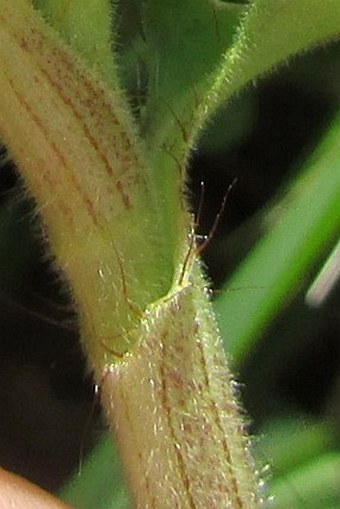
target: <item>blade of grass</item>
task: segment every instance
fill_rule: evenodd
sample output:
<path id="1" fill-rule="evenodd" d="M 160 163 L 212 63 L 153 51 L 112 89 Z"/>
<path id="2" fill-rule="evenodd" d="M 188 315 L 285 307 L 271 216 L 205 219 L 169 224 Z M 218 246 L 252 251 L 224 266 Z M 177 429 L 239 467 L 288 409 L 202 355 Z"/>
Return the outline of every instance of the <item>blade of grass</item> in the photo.
<path id="1" fill-rule="evenodd" d="M 330 249 L 337 240 L 340 228 L 340 151 L 339 147 L 340 121 L 336 118 L 315 153 L 305 167 L 297 181 L 293 182 L 286 196 L 275 209 L 276 223 L 241 264 L 237 270 L 224 287 L 215 303 L 215 308 L 220 319 L 220 326 L 226 340 L 227 347 L 237 363 L 251 351 L 260 335 L 279 312 L 293 293 L 308 275 L 313 266 L 322 253 Z M 247 291 L 233 292 L 227 288 L 252 288 Z"/>

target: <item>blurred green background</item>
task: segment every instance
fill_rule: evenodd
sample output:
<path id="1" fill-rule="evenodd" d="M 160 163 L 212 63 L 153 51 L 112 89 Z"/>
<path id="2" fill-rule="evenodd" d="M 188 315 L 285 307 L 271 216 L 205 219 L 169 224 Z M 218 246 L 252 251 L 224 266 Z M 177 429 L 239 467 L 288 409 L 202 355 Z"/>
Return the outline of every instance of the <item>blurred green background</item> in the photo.
<path id="1" fill-rule="evenodd" d="M 199 235 L 209 233 L 229 184 L 237 178 L 213 238 L 203 255 L 211 281 L 221 329 L 244 406 L 265 493 L 276 496 L 271 506 L 280 509 L 334 509 L 340 507 L 340 340 L 339 286 L 336 282 L 336 272 L 339 268 L 340 198 L 340 44 L 334 43 L 299 58 L 253 88 L 248 88 L 219 113 L 201 138 L 198 149 L 192 156 L 190 175 L 190 197 L 193 213 L 202 205 L 198 228 Z M 76 319 L 60 276 L 55 268 L 39 226 L 32 202 L 27 198 L 13 165 L 4 152 L 0 181 L 0 323 L 1 372 L 0 395 L 0 458 L 3 466 L 25 476 L 52 491 L 59 491 L 76 471 L 73 480 L 63 491 L 63 496 L 80 508 L 127 508 L 128 504 L 119 464 L 109 442 L 102 437 L 105 430 L 98 401 L 79 346 Z M 333 251 L 333 270 L 327 269 L 328 278 L 335 283 L 323 298 L 318 292 L 321 288 L 318 276 Z M 137 106 L 143 83 L 141 76 L 124 76 Z M 86 458 L 96 444 L 95 455 L 88 465 Z"/>

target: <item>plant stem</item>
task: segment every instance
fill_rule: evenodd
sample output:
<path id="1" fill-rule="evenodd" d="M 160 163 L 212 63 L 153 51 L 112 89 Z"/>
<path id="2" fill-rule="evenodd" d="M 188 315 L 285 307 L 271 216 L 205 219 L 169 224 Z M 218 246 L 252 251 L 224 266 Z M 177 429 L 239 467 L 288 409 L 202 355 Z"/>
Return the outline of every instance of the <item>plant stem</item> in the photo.
<path id="1" fill-rule="evenodd" d="M 196 285 L 192 283 L 148 308 L 139 327 L 135 332 L 140 343 L 137 349 L 118 363 L 110 367 L 104 376 L 102 386 L 104 406 L 108 413 L 108 421 L 114 422 L 123 460 L 128 467 L 127 471 L 137 508 L 182 509 L 230 508 L 237 509 L 258 507 L 260 503 L 244 431 L 238 408 L 233 394 L 232 383 L 211 307 L 200 282 Z"/>
<path id="2" fill-rule="evenodd" d="M 144 158 L 142 145 L 123 96 L 118 91 L 112 92 L 79 62 L 25 0 L 0 0 L 0 132 L 21 171 L 29 190 L 35 198 L 57 263 L 70 287 L 78 310 L 84 348 L 97 384 L 101 386 L 108 421 L 116 433 L 137 508 L 163 509 L 170 508 L 196 509 L 211 508 L 253 509 L 260 504 L 256 482 L 221 343 L 197 262 L 193 231 L 189 229 L 185 237 L 186 245 L 179 240 L 180 249 L 167 249 L 159 227 L 164 222 Z M 183 224 L 189 223 L 189 214 L 179 209 Z"/>

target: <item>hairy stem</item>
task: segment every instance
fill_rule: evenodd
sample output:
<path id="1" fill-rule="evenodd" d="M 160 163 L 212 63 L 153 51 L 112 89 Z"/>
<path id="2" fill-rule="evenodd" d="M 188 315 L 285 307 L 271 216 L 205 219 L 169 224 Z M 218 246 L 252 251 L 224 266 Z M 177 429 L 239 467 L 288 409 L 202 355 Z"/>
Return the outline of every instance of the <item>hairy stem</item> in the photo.
<path id="1" fill-rule="evenodd" d="M 162 210 L 150 178 L 141 142 L 124 98 L 118 91 L 112 92 L 79 62 L 25 0 L 0 0 L 0 133 L 20 168 L 28 189 L 36 199 L 38 211 L 43 220 L 52 250 L 72 291 L 78 309 L 84 347 L 97 383 L 101 386 L 109 423 L 116 432 L 136 506 L 141 509 L 186 508 L 191 509 L 212 508 L 253 509 L 259 505 L 256 483 L 221 344 L 196 260 L 193 232 L 188 230 L 186 245 L 176 251 L 167 249 L 160 230 Z M 190 216 L 180 209 L 186 222 Z"/>
<path id="2" fill-rule="evenodd" d="M 48 237 L 57 261 L 71 282 L 72 289 L 81 314 L 85 334 L 104 344 L 115 338 L 113 349 L 119 352 L 127 350 L 131 345 L 126 342 L 124 334 L 139 318 L 140 311 L 150 302 L 165 294 L 172 282 L 172 254 L 165 249 L 158 225 L 154 194 L 135 127 L 119 92 L 110 92 L 102 82 L 87 70 L 28 6 L 26 1 L 0 2 L 0 62 L 1 66 L 0 125 L 1 135 L 20 168 L 26 184 L 36 199 L 37 206 L 48 232 Z M 91 355 L 96 357 L 95 366 L 106 362 L 103 355 L 100 362 L 97 348 L 94 344 Z M 156 242 L 158 249 L 157 253 L 149 247 Z"/>
<path id="3" fill-rule="evenodd" d="M 202 285 L 188 284 L 147 309 L 139 327 L 134 333 L 139 336 L 140 346 L 120 362 L 110 367 L 104 377 L 102 387 L 104 405 L 108 413 L 109 421 L 114 421 L 123 459 L 128 468 L 128 477 L 138 509 L 218 509 L 223 508 L 252 509 L 260 505 L 255 475 L 252 470 L 250 457 L 239 410 L 234 398 L 231 379 L 210 304 L 204 294 Z"/>

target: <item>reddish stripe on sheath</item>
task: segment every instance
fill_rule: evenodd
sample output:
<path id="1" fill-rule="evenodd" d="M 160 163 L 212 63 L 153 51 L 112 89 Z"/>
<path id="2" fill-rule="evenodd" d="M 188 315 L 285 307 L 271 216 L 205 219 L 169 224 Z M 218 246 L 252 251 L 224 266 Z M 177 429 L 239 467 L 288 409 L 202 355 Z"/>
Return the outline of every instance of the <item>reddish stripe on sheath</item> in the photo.
<path id="1" fill-rule="evenodd" d="M 238 491 L 238 486 L 234 474 L 232 467 L 232 460 L 230 452 L 227 441 L 225 437 L 225 432 L 223 428 L 218 410 L 218 405 L 212 396 L 206 361 L 203 346 L 201 341 L 197 341 L 197 345 L 199 349 L 200 353 L 200 362 L 203 373 L 204 374 L 205 384 L 211 403 L 210 407 L 214 415 L 214 420 L 216 425 L 220 432 L 222 437 L 222 445 L 226 459 L 227 465 L 229 465 L 229 471 L 231 479 L 231 484 L 233 489 L 232 492 L 228 491 L 230 498 L 234 498 L 235 509 L 241 509 L 244 507 Z"/>
<path id="2" fill-rule="evenodd" d="M 45 139 L 49 145 L 51 150 L 55 155 L 60 162 L 61 166 L 67 169 L 67 163 L 63 155 L 54 142 L 49 140 L 48 132 L 40 119 L 33 111 L 30 106 L 22 96 L 16 89 L 12 80 L 9 79 L 9 81 L 11 88 L 17 99 L 22 106 L 28 113 L 31 119 L 43 134 Z M 91 199 L 83 192 L 83 190 L 73 174 L 69 170 L 67 175 L 77 192 L 83 202 L 84 206 L 93 222 L 96 226 L 98 223 L 97 218 L 95 213 Z"/>
<path id="3" fill-rule="evenodd" d="M 197 509 L 197 507 L 190 491 L 190 482 L 184 458 L 182 454 L 180 449 L 175 445 L 179 443 L 179 440 L 177 439 L 174 427 L 172 423 L 171 411 L 171 407 L 169 402 L 167 390 L 166 367 L 165 362 L 166 356 L 166 352 L 164 343 L 162 340 L 162 356 L 159 373 L 160 372 L 162 395 L 161 393 L 162 401 L 162 405 L 166 415 L 169 428 L 171 436 L 171 439 L 179 467 L 180 475 L 182 481 L 184 486 L 188 501 L 190 509 Z"/>

